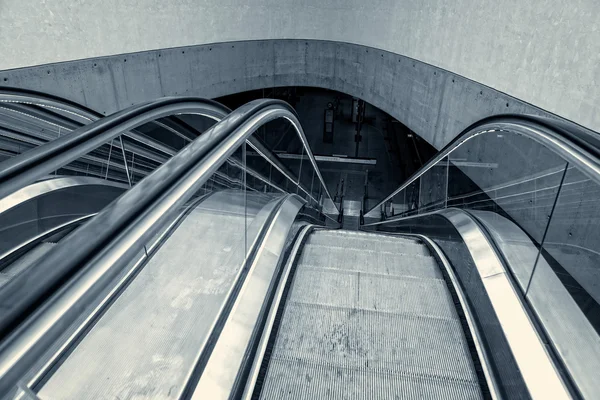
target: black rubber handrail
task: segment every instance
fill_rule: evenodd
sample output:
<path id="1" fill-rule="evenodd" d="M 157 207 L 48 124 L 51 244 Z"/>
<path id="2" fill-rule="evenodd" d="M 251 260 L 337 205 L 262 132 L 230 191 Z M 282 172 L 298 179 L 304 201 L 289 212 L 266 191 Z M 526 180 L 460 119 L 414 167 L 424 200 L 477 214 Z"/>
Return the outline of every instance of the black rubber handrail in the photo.
<path id="1" fill-rule="evenodd" d="M 98 120 L 82 127 L 67 135 L 63 136 L 20 155 L 0 163 L 0 198 L 4 197 L 51 172 L 88 153 L 122 134 L 126 131 L 139 125 L 162 117 L 179 113 L 198 113 L 220 119 L 224 118 L 229 113 L 229 109 L 217 102 L 201 98 L 185 97 L 172 97 L 157 100 L 134 106 Z"/>

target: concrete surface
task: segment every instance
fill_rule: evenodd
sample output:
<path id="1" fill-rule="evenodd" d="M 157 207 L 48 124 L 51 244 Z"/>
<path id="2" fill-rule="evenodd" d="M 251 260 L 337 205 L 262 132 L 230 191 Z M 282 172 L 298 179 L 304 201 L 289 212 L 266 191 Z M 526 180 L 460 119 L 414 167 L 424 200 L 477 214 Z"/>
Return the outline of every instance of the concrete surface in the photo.
<path id="1" fill-rule="evenodd" d="M 442 147 L 467 126 L 487 116 L 508 112 L 547 115 L 542 110 L 483 85 L 424 63 L 397 54 L 359 45 L 338 42 L 299 40 L 268 40 L 223 43 L 153 51 L 62 63 L 0 72 L 0 85 L 31 89 L 54 94 L 78 102 L 103 113 L 108 114 L 132 105 L 164 96 L 189 95 L 213 98 L 249 90 L 281 86 L 309 86 L 335 90 L 359 97 L 386 112 L 403 123 L 438 149 Z"/>
<path id="2" fill-rule="evenodd" d="M 600 83 L 600 34 L 597 16 L 600 4 L 595 0 L 549 1 L 544 0 L 518 1 L 436 0 L 424 2 L 407 0 L 330 0 L 326 1 L 306 0 L 207 0 L 200 2 L 181 0 L 90 1 L 86 0 L 32 2 L 17 0 L 3 0 L 0 4 L 0 70 L 48 63 L 156 49 L 249 39 L 307 39 L 330 40 L 366 45 L 416 59 L 448 70 L 499 90 L 595 130 L 600 130 L 600 92 L 596 89 Z M 235 78 L 245 80 L 249 76 L 236 73 L 238 65 L 248 63 L 250 75 L 263 75 L 265 83 L 272 84 L 271 73 L 279 72 L 287 75 L 304 55 L 304 49 L 297 54 L 293 50 L 284 58 L 267 57 L 259 50 L 255 58 L 251 52 L 235 52 L 236 58 L 220 58 L 221 62 L 197 63 L 199 54 L 177 57 L 168 68 L 165 62 L 156 63 L 153 52 L 143 57 L 146 65 L 135 72 L 139 76 L 161 72 L 165 84 L 176 79 L 179 93 L 189 82 L 189 74 L 200 75 L 192 80 L 207 80 L 206 85 L 223 95 L 222 82 Z M 343 67 L 355 69 L 357 76 L 367 72 L 371 77 L 362 88 L 388 97 L 394 89 L 388 63 L 396 62 L 395 57 L 387 58 L 374 69 L 372 64 L 364 64 L 365 58 L 344 50 L 335 59 L 309 60 L 309 68 L 321 73 L 331 73 L 333 66 L 340 67 L 339 56 L 344 59 Z M 439 97 L 454 98 L 458 106 L 464 100 L 448 82 L 448 75 L 443 74 L 423 82 L 440 86 L 424 105 L 439 106 Z M 138 88 L 128 83 L 128 89 L 140 92 L 132 101 L 157 88 L 152 81 L 148 88 Z M 77 74 L 92 86 L 104 82 L 84 73 Z M 114 70 L 116 84 L 123 84 L 119 68 Z M 343 77 L 351 83 L 356 77 L 354 73 Z M 123 76 L 126 80 L 133 69 L 125 68 Z M 75 69 L 87 69 L 87 62 Z M 413 90 L 428 89 L 411 85 Z M 410 74 L 401 80 L 411 81 Z M 408 91 L 395 96 L 408 96 Z M 183 72 L 187 77 L 177 78 Z"/>

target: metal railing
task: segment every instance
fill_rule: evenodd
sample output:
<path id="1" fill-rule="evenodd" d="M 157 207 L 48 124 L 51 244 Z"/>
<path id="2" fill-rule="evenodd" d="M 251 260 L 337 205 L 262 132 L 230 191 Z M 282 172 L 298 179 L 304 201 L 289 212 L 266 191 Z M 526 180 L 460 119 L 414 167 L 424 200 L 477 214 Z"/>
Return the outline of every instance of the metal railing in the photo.
<path id="1" fill-rule="evenodd" d="M 446 157 L 464 144 L 476 137 L 485 134 L 500 134 L 504 132 L 510 132 L 525 136 L 551 149 L 565 159 L 584 171 L 590 178 L 595 179 L 600 183 L 600 163 L 598 159 L 600 144 L 594 134 L 574 126 L 556 126 L 557 122 L 538 117 L 514 115 L 508 115 L 488 118 L 474 124 L 467 128 L 394 191 L 366 212 L 365 216 L 375 217 L 374 212 L 417 180 Z"/>
<path id="2" fill-rule="evenodd" d="M 499 116 L 484 120 L 468 128 L 397 189 L 381 201 L 365 215 L 371 219 L 363 227 L 368 229 L 398 226 L 419 219 L 423 221 L 454 208 L 465 210 L 489 231 L 515 281 L 515 285 L 529 305 L 548 338 L 552 348 L 563 369 L 583 397 L 596 398 L 599 394 L 593 372 L 600 369 L 600 315 L 600 145 L 597 135 L 576 127 L 528 116 Z M 395 215 L 388 215 L 390 209 L 401 210 Z"/>
<path id="3" fill-rule="evenodd" d="M 21 153 L 25 149 L 33 148 L 72 132 L 84 125 L 102 119 L 103 115 L 73 102 L 45 94 L 15 89 L 0 89 L 0 111 L 8 116 L 8 121 L 1 121 L 5 128 L 0 128 L 0 137 L 5 138 L 6 154 L 12 156 L 11 152 Z M 84 155 L 76 162 L 63 166 L 63 171 L 81 175 L 101 177 L 132 184 L 133 176 L 142 178 L 178 151 L 142 133 L 133 129 L 126 132 L 117 140 L 112 140 L 91 154 Z M 185 129 L 174 122 L 166 121 L 150 121 L 149 124 L 160 126 L 169 123 L 170 127 L 164 127 L 166 131 L 181 138 L 187 144 L 192 139 L 173 130 L 176 128 Z M 48 129 L 32 129 L 28 121 L 41 121 Z M 219 104 L 222 111 L 221 116 L 207 116 L 217 122 L 231 110 Z M 26 122 L 19 123 L 19 118 Z M 124 141 L 123 136 L 128 140 Z"/>
<path id="4" fill-rule="evenodd" d="M 44 145 L 30 150 L 25 157 L 15 157 L 0 164 L 0 197 L 3 197 L 36 180 L 85 155 L 104 144 L 118 138 L 124 133 L 146 122 L 167 116 L 186 113 L 202 115 L 219 121 L 228 114 L 228 109 L 218 103 L 209 100 L 197 98 L 166 98 L 136 106 L 114 114 L 108 118 L 98 120 L 77 130 L 72 134 L 63 136 Z"/>
<path id="5" fill-rule="evenodd" d="M 175 218 L 179 208 L 186 203 L 234 152 L 246 144 L 251 135 L 260 127 L 272 120 L 282 118 L 290 122 L 298 135 L 325 197 L 332 199 L 295 113 L 287 103 L 274 100 L 257 100 L 239 108 L 201 135 L 180 152 L 81 227 L 67 240 L 61 242 L 38 263 L 28 278 L 28 282 L 43 282 L 43 287 L 28 287 L 26 291 L 20 282 L 11 281 L 6 285 L 12 285 L 8 291 L 0 291 L 0 304 L 5 305 L 0 323 L 0 331 L 5 335 L 10 333 L 0 347 L 0 394 L 10 390 L 27 370 L 78 316 L 82 309 L 118 275 L 151 237 Z M 87 151 L 95 145 L 149 120 L 174 113 L 205 110 L 207 104 L 187 99 L 171 99 L 154 102 L 154 106 L 146 105 L 134 107 L 82 128 L 74 137 L 79 140 L 66 140 L 59 146 L 50 143 L 39 148 L 32 160 L 14 158 L 8 169 L 0 174 L 0 193 L 7 193 Z M 44 304 L 23 321 L 23 316 L 40 304 L 43 298 Z M 299 188 L 301 178 L 291 177 Z M 56 293 L 57 284 L 66 280 Z"/>

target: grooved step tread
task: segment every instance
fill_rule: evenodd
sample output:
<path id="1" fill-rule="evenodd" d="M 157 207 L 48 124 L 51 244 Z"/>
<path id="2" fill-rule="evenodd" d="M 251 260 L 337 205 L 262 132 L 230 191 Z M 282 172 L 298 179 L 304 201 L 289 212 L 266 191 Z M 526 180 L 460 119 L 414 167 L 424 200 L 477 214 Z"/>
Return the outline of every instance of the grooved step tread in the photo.
<path id="1" fill-rule="evenodd" d="M 403 248 L 401 247 L 391 250 L 375 250 L 371 248 L 363 248 L 353 247 L 350 245 L 344 245 L 340 243 L 330 244 L 322 244 L 308 243 L 306 244 L 309 248 L 316 249 L 331 249 L 336 251 L 341 250 L 348 252 L 354 252 L 370 254 L 370 255 L 381 254 L 388 256 L 393 255 L 399 255 L 417 258 L 418 259 L 431 259 L 434 257 L 429 254 L 417 254 L 403 251 Z"/>
<path id="2" fill-rule="evenodd" d="M 416 240 L 402 237 L 395 237 L 355 231 L 317 231 L 310 235 L 306 244 L 312 244 L 330 246 L 345 247 L 364 250 L 394 252 L 401 252 L 407 254 L 411 254 L 430 255 L 428 248 L 424 245 Z"/>
<path id="3" fill-rule="evenodd" d="M 359 399 L 418 399 L 473 400 L 482 398 L 478 384 L 455 381 L 446 381 L 438 379 L 420 378 L 391 373 L 384 373 L 367 368 L 351 369 L 322 365 L 301 360 L 290 360 L 272 359 L 269 368 L 269 378 L 265 381 L 261 395 L 261 399 L 326 399 L 338 400 Z"/>
<path id="4" fill-rule="evenodd" d="M 362 232 L 326 231 L 311 235 L 300 256 L 271 355 L 261 392 L 261 399 L 302 399 L 325 398 L 330 399 L 415 398 L 478 399 L 482 396 L 467 344 L 450 294 L 436 262 L 425 245 L 417 241 L 403 238 L 391 238 Z"/>
<path id="5" fill-rule="evenodd" d="M 375 370 L 400 373 L 412 376 L 429 376 L 435 378 L 477 383 L 477 376 L 469 367 L 469 350 L 463 340 L 461 321 L 450 319 L 432 318 L 418 315 L 386 313 L 363 309 L 335 307 L 291 302 L 287 308 L 272 357 L 283 359 L 298 359 L 347 368 L 369 368 Z"/>
<path id="6" fill-rule="evenodd" d="M 371 309 L 383 311 L 418 314 L 434 317 L 456 319 L 457 316 L 452 299 L 447 290 L 445 281 L 437 279 L 422 279 L 410 277 L 404 277 L 377 275 L 335 270 L 327 270 L 319 268 L 312 268 L 302 265 L 297 269 L 289 299 L 294 301 L 342 307 Z"/>
<path id="7" fill-rule="evenodd" d="M 298 261 L 303 264 L 353 271 L 368 272 L 391 275 L 404 275 L 428 278 L 442 278 L 441 272 L 435 259 L 430 256 L 405 254 L 400 252 L 390 252 L 363 250 L 359 250 L 352 248 L 335 247 L 320 245 L 308 244 L 304 248 Z"/>

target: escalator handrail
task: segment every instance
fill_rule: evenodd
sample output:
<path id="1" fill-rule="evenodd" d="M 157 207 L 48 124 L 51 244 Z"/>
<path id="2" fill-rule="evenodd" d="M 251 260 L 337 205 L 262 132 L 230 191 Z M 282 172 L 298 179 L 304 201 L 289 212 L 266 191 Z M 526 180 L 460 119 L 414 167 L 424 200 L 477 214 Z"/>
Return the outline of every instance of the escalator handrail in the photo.
<path id="1" fill-rule="evenodd" d="M 58 109 L 64 111 L 75 114 L 90 121 L 95 121 L 103 117 L 101 114 L 64 99 L 40 93 L 25 90 L 5 89 L 0 88 L 0 103 L 5 102 L 11 102 L 25 104 L 31 104 Z M 267 157 L 271 164 L 290 180 L 295 181 L 291 178 L 295 175 L 285 167 L 274 153 L 273 153 L 256 137 L 249 138 L 249 145 Z M 219 116 L 212 116 L 218 123 L 225 115 L 231 112 L 229 108 L 216 102 L 207 100 L 210 103 L 220 107 L 223 115 Z M 302 184 L 298 184 L 301 190 L 309 196 L 315 201 L 317 201 Z M 126 132 L 125 134 L 137 140 L 139 134 L 134 132 Z M 172 156 L 177 152 L 169 152 L 164 149 L 158 149 Z M 115 145 L 119 148 L 119 141 Z M 0 173 L 0 183 L 2 176 Z M 0 193 L 0 198 L 4 197 Z"/>
<path id="2" fill-rule="evenodd" d="M 450 207 L 410 216 L 396 216 L 386 220 L 364 225 L 371 228 L 390 226 L 405 223 L 403 229 L 393 230 L 388 228 L 387 232 L 411 235 L 424 234 L 441 247 L 443 242 L 452 243 L 448 246 L 456 248 L 455 241 L 461 242 L 468 252 L 469 262 L 462 256 L 460 263 L 454 263 L 452 267 L 459 282 L 458 290 L 463 290 L 479 319 L 490 311 L 485 305 L 491 306 L 493 312 L 486 317 L 486 324 L 479 325 L 479 329 L 494 331 L 493 336 L 482 332 L 478 337 L 499 338 L 494 335 L 498 332 L 505 338 L 495 343 L 504 348 L 495 348 L 492 342 L 485 346 L 490 357 L 488 364 L 494 364 L 493 358 L 501 358 L 498 354 L 510 354 L 506 361 L 514 362 L 514 368 L 509 365 L 499 366 L 506 370 L 514 370 L 522 377 L 524 387 L 532 398 L 572 398 L 571 388 L 568 377 L 561 371 L 562 367 L 548 349 L 548 341 L 519 290 L 502 255 L 488 231 L 470 212 L 459 208 Z M 432 235 L 429 229 L 419 229 L 429 218 L 441 218 L 449 223 L 454 232 L 442 231 L 443 225 L 436 223 L 437 233 Z M 504 386 L 518 389 L 520 384 L 514 377 L 504 380 L 498 373 L 497 364 L 495 382 L 488 380 L 492 387 Z M 482 296 L 481 288 L 486 295 Z"/>
<path id="3" fill-rule="evenodd" d="M 593 133 L 573 124 L 567 124 L 561 121 L 530 115 L 505 114 L 486 118 L 473 124 L 464 130 L 422 167 L 391 193 L 373 207 L 367 211 L 365 215 L 371 214 L 423 175 L 450 153 L 471 139 L 482 134 L 493 133 L 500 131 L 508 131 L 526 136 L 555 152 L 568 162 L 574 164 L 586 175 L 600 184 L 600 139 Z"/>
<path id="4" fill-rule="evenodd" d="M 17 276 L 5 285 L 0 292 L 0 337 L 14 328 L 14 324 L 26 315 L 26 310 L 31 309 L 34 304 L 40 301 L 42 296 L 49 293 L 71 271 L 75 269 L 74 265 L 87 257 L 104 242 L 109 241 L 115 233 L 140 214 L 174 182 L 183 175 L 194 161 L 198 162 L 231 133 L 230 129 L 237 127 L 249 117 L 236 113 L 222 121 L 227 123 L 227 129 L 220 125 L 221 129 L 210 129 L 176 155 L 131 189 L 126 196 L 122 196 L 106 208 L 94 220 L 93 224 L 98 226 L 97 231 L 85 241 L 67 253 L 67 258 L 54 260 L 56 265 L 49 269 L 53 273 L 40 275 L 39 279 L 34 276 Z M 119 120 L 131 110 L 139 111 L 138 105 L 119 113 Z M 120 125 L 110 125 L 105 129 L 120 132 L 119 127 L 128 122 L 126 121 Z M 17 300 L 21 294 L 25 296 L 22 300 Z M 51 146 L 52 142 L 39 147 Z M 190 103 L 183 103 L 186 108 Z M 71 243 L 78 241 L 75 237 Z M 147 115 L 148 120 L 153 118 Z"/>
<path id="5" fill-rule="evenodd" d="M 3 103 L 8 103 L 32 105 L 55 112 L 58 111 L 69 114 L 89 123 L 105 117 L 103 114 L 84 106 L 66 99 L 44 93 L 21 89 L 0 87 L 0 105 Z M 173 156 L 177 151 L 135 130 L 131 130 L 123 133 L 123 135 L 138 143 L 151 148 L 158 153 L 152 156 L 141 153 L 143 157 L 149 158 L 161 164 L 165 161 L 161 159 L 161 155 Z M 74 130 L 81 126 L 83 122 L 72 120 L 73 125 L 70 131 Z M 128 151 L 138 154 L 141 147 L 137 146 Z M 221 104 L 222 109 L 228 114 L 232 110 Z M 111 145 L 120 148 L 122 144 L 118 141 Z M 212 118 L 217 122 L 223 118 Z M 186 137 L 187 142 L 191 141 Z"/>
<path id="6" fill-rule="evenodd" d="M 45 108 L 58 110 L 92 122 L 105 116 L 91 109 L 66 99 L 48 94 L 24 89 L 8 88 L 0 87 L 0 103 L 6 103 L 29 104 L 39 106 Z"/>
<path id="7" fill-rule="evenodd" d="M 51 172 L 73 161 L 117 137 L 129 130 L 144 123 L 169 115 L 185 113 L 191 113 L 200 114 L 218 120 L 222 119 L 229 113 L 229 109 L 214 101 L 200 98 L 186 97 L 169 97 L 134 106 L 93 122 L 74 131 L 70 134 L 63 136 L 20 155 L 0 163 L 0 198 L 4 197 Z"/>
<path id="8" fill-rule="evenodd" d="M 104 117 L 105 115 L 75 102 L 55 96 L 39 92 L 22 89 L 0 87 L 0 104 L 7 103 L 22 104 L 31 105 L 55 112 L 57 111 L 62 112 L 83 120 L 87 121 L 86 124 L 95 121 Z M 162 153 L 172 156 L 175 152 L 162 144 L 150 139 L 135 131 L 130 131 L 123 134 L 133 140 L 146 145 Z M 79 121 L 72 120 L 72 123 L 77 126 L 72 129 L 74 130 L 78 127 L 83 123 Z M 117 142 L 114 146 L 119 147 Z"/>
<path id="9" fill-rule="evenodd" d="M 90 123 L 107 116 L 101 113 L 75 102 L 49 94 L 22 89 L 0 87 L 0 104 L 5 103 L 9 103 L 31 105 L 52 111 L 58 111 L 73 115 Z M 139 138 L 140 134 L 136 132 L 126 132 L 125 135 L 146 144 L 146 140 Z M 213 101 L 213 103 L 221 106 L 223 110 L 232 111 L 223 105 Z M 82 122 L 72 121 L 80 126 Z M 170 151 L 166 151 L 169 155 L 173 155 Z"/>
<path id="10" fill-rule="evenodd" d="M 284 101 L 265 99 L 253 101 L 239 108 L 199 137 L 150 175 L 129 190 L 55 247 L 31 269 L 31 273 L 26 276 L 19 275 L 7 283 L 0 292 L 0 331 L 4 339 L 0 347 L 0 394 L 10 390 L 31 366 L 79 315 L 89 302 L 117 276 L 151 237 L 158 232 L 212 175 L 259 127 L 272 120 L 282 118 L 288 120 L 297 131 L 325 192 L 329 194 L 294 110 Z"/>

